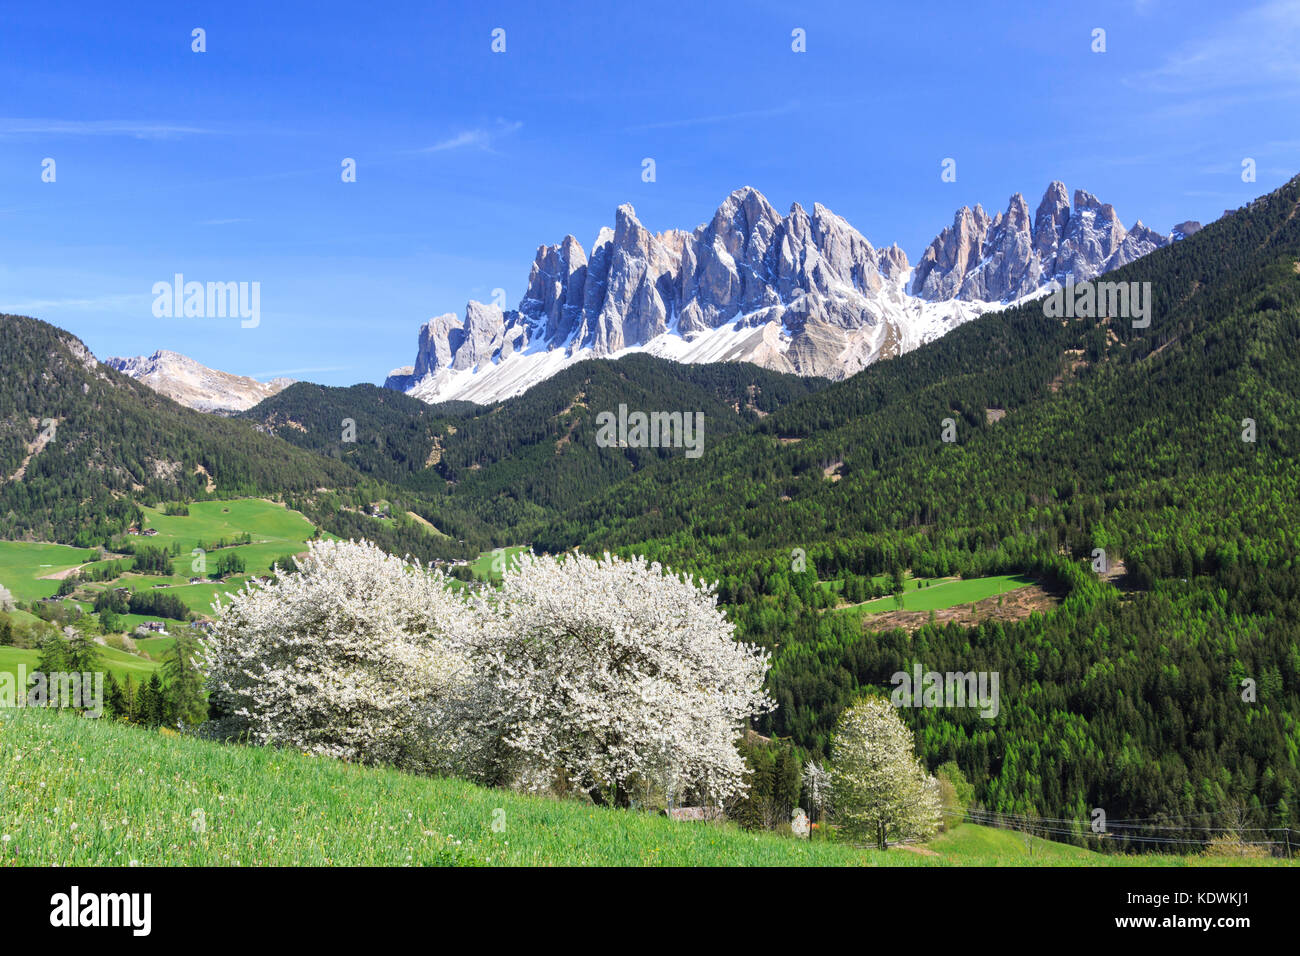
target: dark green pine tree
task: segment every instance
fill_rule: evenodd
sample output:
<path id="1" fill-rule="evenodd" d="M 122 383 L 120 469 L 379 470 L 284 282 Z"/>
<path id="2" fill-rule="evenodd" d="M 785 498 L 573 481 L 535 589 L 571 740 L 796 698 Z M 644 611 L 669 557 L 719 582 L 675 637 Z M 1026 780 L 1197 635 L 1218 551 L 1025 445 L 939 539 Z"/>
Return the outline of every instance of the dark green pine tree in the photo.
<path id="1" fill-rule="evenodd" d="M 121 719 L 128 722 L 134 722 L 138 720 L 138 688 L 132 676 L 127 674 L 122 691 L 122 706 L 116 715 Z"/>
<path id="2" fill-rule="evenodd" d="M 163 684 L 156 670 L 150 677 L 148 682 L 141 685 L 138 695 L 137 711 L 138 715 L 138 721 L 146 726 L 153 727 L 159 726 L 166 722 L 166 702 L 163 691 Z"/>
<path id="3" fill-rule="evenodd" d="M 177 722 L 186 726 L 196 726 L 206 720 L 207 712 L 203 676 L 196 663 L 198 648 L 193 638 L 183 632 L 178 634 L 163 663 L 163 672 L 167 678 L 164 694 L 169 722 Z"/>
<path id="4" fill-rule="evenodd" d="M 67 643 L 58 633 L 53 633 L 40 642 L 36 670 L 44 674 L 49 674 L 67 670 L 68 648 Z"/>
<path id="5" fill-rule="evenodd" d="M 126 699 L 121 686 L 111 672 L 106 672 L 105 677 L 104 706 L 104 712 L 103 716 L 114 719 L 125 719 L 127 708 Z"/>
<path id="6" fill-rule="evenodd" d="M 99 665 L 99 655 L 95 644 L 88 634 L 80 628 L 73 628 L 66 641 L 65 670 L 80 673 L 89 673 L 95 671 Z"/>

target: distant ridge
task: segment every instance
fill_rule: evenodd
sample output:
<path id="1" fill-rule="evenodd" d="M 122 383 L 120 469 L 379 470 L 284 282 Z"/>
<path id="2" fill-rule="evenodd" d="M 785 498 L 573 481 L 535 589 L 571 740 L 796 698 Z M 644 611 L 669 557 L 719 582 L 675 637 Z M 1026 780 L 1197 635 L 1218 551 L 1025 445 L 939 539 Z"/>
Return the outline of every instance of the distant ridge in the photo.
<path id="1" fill-rule="evenodd" d="M 105 364 L 144 383 L 177 402 L 199 411 L 220 413 L 242 411 L 279 392 L 294 382 L 292 378 L 276 378 L 264 383 L 251 378 L 212 369 L 182 354 L 166 350 L 158 350 L 151 355 L 131 358 L 111 357 L 104 360 Z"/>

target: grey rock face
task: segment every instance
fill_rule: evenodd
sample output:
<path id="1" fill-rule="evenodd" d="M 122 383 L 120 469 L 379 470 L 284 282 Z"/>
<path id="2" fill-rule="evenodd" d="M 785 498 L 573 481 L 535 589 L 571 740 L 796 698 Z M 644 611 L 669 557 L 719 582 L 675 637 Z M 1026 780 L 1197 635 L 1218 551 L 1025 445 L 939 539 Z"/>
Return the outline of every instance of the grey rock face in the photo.
<path id="1" fill-rule="evenodd" d="M 1129 262 L 1172 240 L 1138 224 L 1126 231 L 1111 207 L 1078 190 L 1072 207 L 1063 183 L 1051 183 L 1032 217 L 1023 195 L 1013 194 L 1006 210 L 990 218 L 980 206 L 962 208 L 924 252 L 914 271 L 898 245 L 878 250 L 843 218 L 816 202 L 810 214 L 796 202 L 784 217 L 757 190 L 747 186 L 730 193 L 707 222 L 690 231 L 649 232 L 628 203 L 616 209 L 613 228 L 602 228 L 588 254 L 573 235 L 538 249 L 517 311 L 470 302 L 463 321 L 453 314 L 438 316 L 422 326 L 415 365 L 394 371 L 386 384 L 433 401 L 459 393 L 491 397 L 521 391 L 536 380 L 516 362 L 496 370 L 505 360 L 561 350 L 561 358 L 602 357 L 641 345 L 684 360 L 749 360 L 786 371 L 843 377 L 884 356 L 898 354 L 978 314 L 981 304 L 1016 300 L 1069 273 L 1080 280 Z M 466 387 L 458 371 L 489 374 L 505 381 L 500 387 Z M 692 343 L 707 340 L 721 343 L 692 353 Z M 544 376 L 562 366 L 548 360 Z M 951 308 L 926 308 L 927 303 L 951 303 Z"/>
<path id="2" fill-rule="evenodd" d="M 912 285 L 913 294 L 932 302 L 959 299 L 971 301 L 1006 302 L 1028 295 L 1050 281 L 1087 280 L 1123 265 L 1191 233 L 1177 231 L 1165 237 L 1138 222 L 1126 231 L 1112 206 L 1081 190 L 1075 190 L 1072 209 L 1064 184 L 1057 181 L 1048 185 L 1030 224 L 1027 203 L 1019 193 L 1012 196 L 1006 211 L 990 221 L 980 208 L 958 210 L 953 223 L 934 240 L 918 262 Z M 1194 233 L 1198 225 L 1188 222 Z"/>
<path id="3" fill-rule="evenodd" d="M 104 364 L 148 385 L 156 391 L 182 404 L 199 411 L 221 413 L 246 410 L 294 383 L 292 378 L 275 378 L 265 382 L 207 367 L 187 356 L 168 350 L 159 350 L 151 355 L 128 358 L 111 357 L 104 360 Z M 73 340 L 84 355 L 80 356 L 93 367 L 95 359 L 78 340 Z"/>
<path id="4" fill-rule="evenodd" d="M 793 327 L 800 331 L 810 319 L 843 329 L 873 323 L 881 310 L 871 308 L 870 299 L 884 289 L 887 280 L 901 281 L 908 268 L 907 256 L 896 245 L 878 255 L 869 242 L 841 217 L 817 203 L 811 217 L 797 204 L 783 218 L 757 190 L 747 186 L 728 195 L 709 221 L 692 232 L 674 230 L 655 236 L 640 223 L 631 204 L 616 209 L 614 228 L 601 230 L 589 259 L 577 239 L 570 235 L 557 244 L 538 248 L 518 310 L 510 313 L 471 301 L 463 322 L 451 314 L 435 317 L 421 328 L 417 360 L 409 373 L 398 369 L 390 378 L 389 386 L 407 389 L 446 370 L 462 371 L 526 348 L 532 343 L 602 356 L 648 342 L 673 328 L 680 335 L 707 332 L 739 319 L 757 327 L 790 314 Z M 769 340 L 755 342 L 767 354 L 780 354 Z"/>

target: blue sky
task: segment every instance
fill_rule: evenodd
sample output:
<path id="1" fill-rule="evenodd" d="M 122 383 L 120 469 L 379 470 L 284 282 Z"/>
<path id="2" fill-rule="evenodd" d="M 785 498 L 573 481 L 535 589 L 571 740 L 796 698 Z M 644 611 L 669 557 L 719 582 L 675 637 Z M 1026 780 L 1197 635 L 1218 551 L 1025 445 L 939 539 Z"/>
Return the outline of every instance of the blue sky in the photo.
<path id="1" fill-rule="evenodd" d="M 4 4 L 0 19 L 0 310 L 34 315 L 75 332 L 101 357 L 179 350 L 211 366 L 258 377 L 282 374 L 332 384 L 382 380 L 389 368 L 412 362 L 420 323 L 504 287 L 509 307 L 518 304 L 536 247 L 572 233 L 587 247 L 621 202 L 631 202 L 649 229 L 694 228 L 738 185 L 755 185 L 781 210 L 822 201 L 880 246 L 898 242 L 913 261 L 963 203 L 1000 211 L 1018 190 L 1034 205 L 1054 177 L 1114 204 L 1126 225 L 1139 218 L 1163 232 L 1184 218 L 1209 221 L 1300 171 L 1300 1 L 1236 5 L 1168 0 L 1114 3 L 599 3 L 598 5 L 401 3 Z M 260 282 L 261 324 L 242 330 L 237 319 L 154 318 L 151 286 L 180 272 L 189 280 Z M 357 183 L 340 182 L 343 157 L 357 160 Z M 956 159 L 957 182 L 941 182 L 941 161 Z M 195 27 L 206 30 L 207 52 L 190 51 Z M 655 158 L 657 181 L 641 182 L 644 157 Z M 1106 53 L 1091 52 L 1093 29 L 1106 30 Z M 491 32 L 505 28 L 506 52 L 492 53 Z M 793 29 L 806 30 L 806 53 L 791 51 Z M 1257 183 L 1240 178 L 1245 157 L 1256 160 Z M 56 182 L 40 181 L 46 157 L 56 161 Z"/>

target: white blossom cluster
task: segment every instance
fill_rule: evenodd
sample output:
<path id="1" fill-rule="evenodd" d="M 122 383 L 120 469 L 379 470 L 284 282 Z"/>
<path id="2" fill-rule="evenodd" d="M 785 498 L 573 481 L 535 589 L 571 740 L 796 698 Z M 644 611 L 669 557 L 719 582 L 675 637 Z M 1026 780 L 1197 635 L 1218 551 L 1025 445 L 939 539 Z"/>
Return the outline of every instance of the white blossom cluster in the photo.
<path id="1" fill-rule="evenodd" d="M 309 753 L 423 769 L 436 769 L 454 747 L 438 718 L 461 691 L 467 666 L 456 650 L 456 638 L 470 626 L 468 608 L 449 591 L 441 572 L 405 562 L 368 543 L 317 541 L 299 562 L 299 573 L 279 573 L 273 584 L 246 587 L 232 597 L 204 642 L 204 664 L 222 736 L 240 735 L 255 743 L 291 746 Z"/>
<path id="2" fill-rule="evenodd" d="M 734 639 L 733 628 L 717 606 L 712 587 L 666 573 L 658 563 L 568 554 L 559 559 L 527 555 L 506 575 L 499 596 L 481 602 L 480 643 L 470 651 L 476 673 L 494 691 L 491 718 L 506 745 L 536 769 L 562 772 L 569 785 L 614 802 L 618 794 L 651 785 L 670 800 L 687 793 L 717 803 L 744 792 L 746 765 L 735 745 L 747 719 L 773 707 L 763 688 L 770 655 Z"/>
<path id="3" fill-rule="evenodd" d="M 711 589 L 639 559 L 525 556 L 504 577 L 501 590 L 463 599 L 440 572 L 386 554 L 368 542 L 313 542 L 298 571 L 234 595 L 205 642 L 205 664 L 222 734 L 357 761 L 386 763 L 421 772 L 452 772 L 494 784 L 576 788 L 609 803 L 652 788 L 670 800 L 686 794 L 718 803 L 744 792 L 746 767 L 735 745 L 748 719 L 774 706 L 762 689 L 770 658 L 761 650 L 736 641 Z"/>
<path id="4" fill-rule="evenodd" d="M 810 760 L 805 766 L 802 778 L 804 789 L 808 794 L 813 807 L 820 810 L 826 806 L 830 798 L 830 773 L 815 762 Z"/>

